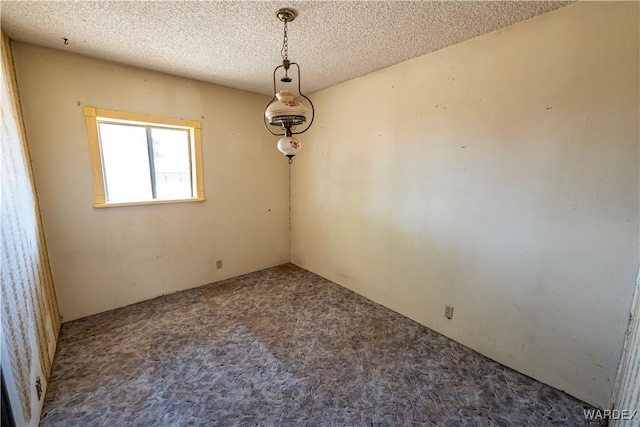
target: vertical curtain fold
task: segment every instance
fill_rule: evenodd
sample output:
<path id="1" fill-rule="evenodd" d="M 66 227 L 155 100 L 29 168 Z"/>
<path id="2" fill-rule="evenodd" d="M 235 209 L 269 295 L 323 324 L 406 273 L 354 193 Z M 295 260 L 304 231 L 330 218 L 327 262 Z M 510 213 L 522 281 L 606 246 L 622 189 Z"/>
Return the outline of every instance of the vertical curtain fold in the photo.
<path id="1" fill-rule="evenodd" d="M 60 317 L 41 219 L 16 82 L 10 39 L 2 32 L 2 146 L 0 152 L 0 226 L 2 242 L 0 260 L 0 276 L 2 301 L 1 314 L 2 337 L 9 360 L 3 362 L 3 368 L 10 370 L 19 402 L 13 402 L 14 410 L 20 408 L 24 423 L 30 423 L 34 407 L 42 402 L 31 402 L 33 384 L 30 384 L 32 369 L 39 366 L 46 382 L 51 372 L 53 352 L 51 345 L 56 343 L 60 327 Z M 18 422 L 18 414 L 13 414 Z"/>

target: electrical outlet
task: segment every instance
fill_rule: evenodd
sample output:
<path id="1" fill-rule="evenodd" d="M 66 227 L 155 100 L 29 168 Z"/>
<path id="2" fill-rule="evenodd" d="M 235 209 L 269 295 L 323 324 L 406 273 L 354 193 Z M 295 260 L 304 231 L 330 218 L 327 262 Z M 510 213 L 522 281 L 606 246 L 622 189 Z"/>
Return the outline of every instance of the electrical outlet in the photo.
<path id="1" fill-rule="evenodd" d="M 216 268 L 221 270 L 223 265 L 222 260 L 217 260 L 216 263 Z"/>
<path id="2" fill-rule="evenodd" d="M 449 305 L 446 305 L 445 307 L 445 311 L 444 316 L 448 319 L 452 319 L 453 315 L 454 307 Z"/>
<path id="3" fill-rule="evenodd" d="M 38 376 L 36 379 L 35 385 L 38 399 L 39 400 L 41 399 L 42 391 L 42 385 L 40 377 Z"/>

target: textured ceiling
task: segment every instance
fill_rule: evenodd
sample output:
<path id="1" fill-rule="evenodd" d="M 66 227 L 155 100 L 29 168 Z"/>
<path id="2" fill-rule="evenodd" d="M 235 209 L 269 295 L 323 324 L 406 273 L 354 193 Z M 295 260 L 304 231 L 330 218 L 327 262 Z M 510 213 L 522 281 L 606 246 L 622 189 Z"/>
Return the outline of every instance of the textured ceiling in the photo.
<path id="1" fill-rule="evenodd" d="M 442 2 L 420 1 L 341 1 L 335 2 L 313 1 L 178 1 L 162 2 L 132 1 L 82 1 L 66 2 L 1 0 L 1 25 L 12 39 L 155 70 L 257 93 L 268 94 L 272 92 L 271 72 L 280 62 L 283 25 L 274 14 L 280 7 L 292 7 L 298 11 L 299 17 L 289 25 L 289 57 L 301 65 L 303 92 L 310 93 L 371 72 L 513 24 L 570 3 L 568 2 L 522 1 L 452 1 Z M 68 38 L 68 45 L 63 44 L 63 38 Z"/>

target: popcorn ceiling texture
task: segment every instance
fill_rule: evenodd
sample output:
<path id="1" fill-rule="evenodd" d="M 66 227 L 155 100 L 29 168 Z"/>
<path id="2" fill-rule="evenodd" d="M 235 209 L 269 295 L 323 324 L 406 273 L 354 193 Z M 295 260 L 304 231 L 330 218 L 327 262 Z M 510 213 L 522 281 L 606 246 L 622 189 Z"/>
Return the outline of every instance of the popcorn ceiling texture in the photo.
<path id="1" fill-rule="evenodd" d="M 301 268 L 287 264 L 63 324 L 51 380 L 40 426 L 139 426 L 404 426 L 427 425 L 450 426 L 552 426 L 599 425 L 585 421 L 583 409 L 594 409 L 583 402 L 503 366 L 396 313 Z"/>
<path id="2" fill-rule="evenodd" d="M 1 1 L 1 25 L 12 39 L 168 73 L 262 94 L 272 94 L 272 70 L 280 64 L 283 26 L 274 14 L 280 7 L 292 7 L 299 11 L 299 17 L 289 25 L 289 57 L 301 65 L 304 92 L 310 93 L 374 71 L 508 26 L 571 3 L 539 1 L 449 1 L 441 2 L 419 1 L 348 1 L 338 2 L 292 1 L 270 2 L 232 1 L 172 1 L 158 2 L 136 1 L 81 1 L 75 2 Z M 68 45 L 64 45 L 63 38 L 68 38 Z"/>

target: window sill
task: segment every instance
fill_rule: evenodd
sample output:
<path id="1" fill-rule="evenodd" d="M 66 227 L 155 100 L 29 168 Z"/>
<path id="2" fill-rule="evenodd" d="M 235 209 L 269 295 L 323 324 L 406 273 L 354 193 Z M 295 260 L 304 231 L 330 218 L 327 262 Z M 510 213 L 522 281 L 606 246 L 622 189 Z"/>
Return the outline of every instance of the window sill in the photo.
<path id="1" fill-rule="evenodd" d="M 144 205 L 167 204 L 179 203 L 192 202 L 200 202 L 205 201 L 205 197 L 195 197 L 197 198 L 181 199 L 163 199 L 143 201 L 130 202 L 112 203 L 95 203 L 94 206 L 96 208 L 107 208 L 111 207 L 132 206 Z"/>

